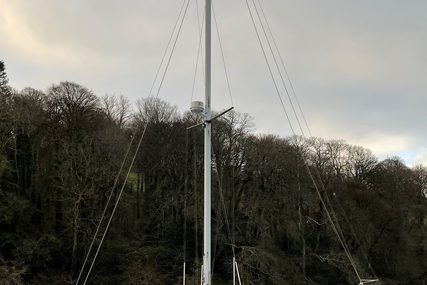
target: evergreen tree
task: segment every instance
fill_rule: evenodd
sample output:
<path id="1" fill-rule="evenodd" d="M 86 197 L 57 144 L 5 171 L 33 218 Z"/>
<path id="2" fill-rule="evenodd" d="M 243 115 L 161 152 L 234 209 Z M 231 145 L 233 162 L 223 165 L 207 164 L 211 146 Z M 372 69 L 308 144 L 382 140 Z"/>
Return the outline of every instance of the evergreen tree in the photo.
<path id="1" fill-rule="evenodd" d="M 4 94 L 8 91 L 8 87 L 7 86 L 8 82 L 7 75 L 5 71 L 5 65 L 3 61 L 1 59 L 0 61 L 0 94 Z"/>

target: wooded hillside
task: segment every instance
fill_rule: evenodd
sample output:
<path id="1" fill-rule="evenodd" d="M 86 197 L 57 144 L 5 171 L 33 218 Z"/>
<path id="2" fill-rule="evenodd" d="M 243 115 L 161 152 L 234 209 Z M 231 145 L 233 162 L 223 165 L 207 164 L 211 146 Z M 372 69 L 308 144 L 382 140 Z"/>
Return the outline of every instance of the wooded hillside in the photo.
<path id="1" fill-rule="evenodd" d="M 147 129 L 111 225 L 87 284 L 177 284 L 181 281 L 184 256 L 187 263 L 187 284 L 199 284 L 202 246 L 203 186 L 203 128 L 185 129 L 203 120 L 192 113 L 179 114 L 176 108 L 159 99 L 141 98 L 133 109 L 125 97 L 117 96 L 98 97 L 89 89 L 72 82 L 55 83 L 45 92 L 29 88 L 17 92 L 9 88 L 2 63 L 0 98 L 0 284 L 74 284 L 111 191 L 115 203 L 137 144 L 146 124 Z M 328 208 L 339 225 L 337 230 L 344 236 L 357 268 L 363 278 L 379 277 L 383 284 L 427 284 L 427 170 L 422 167 L 408 168 L 398 157 L 379 161 L 369 150 L 338 140 L 329 141 L 319 138 L 281 137 L 253 134 L 250 116 L 232 111 L 213 123 L 213 263 L 215 284 L 231 284 L 232 247 L 234 248 L 243 284 L 357 284 L 357 278 L 347 257 L 327 218 L 325 207 L 320 201 L 306 167 L 312 172 Z M 115 179 L 130 143 L 130 152 L 114 190 Z M 107 208 L 107 219 L 113 209 L 114 203 Z"/>

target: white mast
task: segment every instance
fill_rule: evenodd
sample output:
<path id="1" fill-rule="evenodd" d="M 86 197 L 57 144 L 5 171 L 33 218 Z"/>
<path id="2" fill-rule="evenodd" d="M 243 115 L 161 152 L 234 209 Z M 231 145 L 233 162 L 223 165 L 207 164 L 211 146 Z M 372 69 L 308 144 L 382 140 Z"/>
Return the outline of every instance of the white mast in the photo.
<path id="1" fill-rule="evenodd" d="M 211 14 L 212 0 L 206 0 L 206 13 L 205 17 L 206 21 L 205 26 L 205 84 L 205 110 L 204 151 L 204 239 L 203 262 L 203 266 L 202 285 L 211 285 L 211 279 L 212 275 L 211 268 Z"/>

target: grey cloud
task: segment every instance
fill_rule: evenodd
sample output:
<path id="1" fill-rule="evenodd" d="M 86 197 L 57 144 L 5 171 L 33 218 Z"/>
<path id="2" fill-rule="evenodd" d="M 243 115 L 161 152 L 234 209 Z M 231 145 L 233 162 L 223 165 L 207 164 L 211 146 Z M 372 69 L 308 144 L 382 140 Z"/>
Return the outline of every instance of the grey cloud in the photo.
<path id="1" fill-rule="evenodd" d="M 357 142 L 364 136 L 368 139 L 375 136 L 396 137 L 408 142 L 404 151 L 420 151 L 427 141 L 427 134 L 422 132 L 427 116 L 424 109 L 427 104 L 427 83 L 424 78 L 427 73 L 427 15 L 427 2 L 419 0 L 408 3 L 396 0 L 364 1 L 282 1 L 268 0 L 263 2 L 303 107 L 315 135 L 333 138 L 344 138 Z M 50 62 L 48 57 L 44 63 L 28 60 L 31 56 L 6 45 L 1 55 L 7 62 L 10 82 L 20 89 L 28 85 L 43 89 L 58 80 L 73 80 L 92 88 L 101 95 L 107 92 L 122 93 L 134 99 L 147 93 L 182 1 L 55 1 L 12 1 L 0 0 L 0 4 L 12 6 L 16 19 L 28 27 L 34 37 L 48 46 L 58 46 L 80 57 L 83 62 L 89 62 L 88 66 L 68 67 L 66 61 Z M 237 111 L 252 113 L 258 131 L 289 135 L 290 131 L 283 119 L 280 106 L 266 68 L 244 1 L 215 1 L 215 10 L 219 23 Z M 186 111 L 189 102 L 197 48 L 197 19 L 193 0 L 161 96 Z M 214 59 L 214 108 L 226 108 L 230 103 L 219 58 L 217 41 L 214 37 L 215 50 Z M 202 82 L 196 88 L 196 98 L 203 99 Z M 396 146 L 397 155 L 403 150 Z"/>

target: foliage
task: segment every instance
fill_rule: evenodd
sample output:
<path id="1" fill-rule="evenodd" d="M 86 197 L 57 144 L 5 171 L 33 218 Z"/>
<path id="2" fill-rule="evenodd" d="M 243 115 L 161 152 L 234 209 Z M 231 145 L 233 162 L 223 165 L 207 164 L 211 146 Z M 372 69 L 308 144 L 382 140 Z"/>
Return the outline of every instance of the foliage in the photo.
<path id="1" fill-rule="evenodd" d="M 5 70 L 6 68 L 4 62 L 0 60 L 0 96 L 6 95 L 9 91 L 7 84 L 8 84 L 8 80 L 7 75 Z"/>
<path id="2" fill-rule="evenodd" d="M 21 285 L 25 284 L 23 276 L 26 272 L 26 268 L 21 265 L 16 264 L 12 262 L 7 262 L 1 258 L 0 259 L 0 285 Z"/>
<path id="3" fill-rule="evenodd" d="M 159 99 L 147 98 L 138 101 L 136 113 L 131 112 L 129 102 L 122 96 L 110 95 L 100 98 L 87 88 L 71 82 L 60 82 L 44 92 L 30 88 L 1 95 L 0 111 L 0 284 L 61 284 L 74 283 L 89 247 L 93 235 L 110 195 L 114 204 L 123 185 L 124 192 L 89 281 L 94 284 L 176 284 L 182 277 L 182 262 L 185 257 L 187 264 L 187 284 L 198 284 L 200 276 L 202 235 L 203 137 L 201 128 L 185 129 L 200 122 L 201 118 L 191 113 L 180 115 L 175 107 Z M 369 150 L 340 141 L 297 137 L 281 138 L 276 136 L 251 134 L 252 124 L 249 115 L 231 112 L 213 122 L 213 223 L 214 279 L 217 284 L 229 284 L 231 276 L 232 243 L 244 284 L 355 284 L 358 280 L 327 218 L 324 206 L 332 212 L 362 277 L 380 277 L 384 284 L 423 284 L 427 277 L 427 198 L 427 170 L 421 166 L 411 169 L 395 157 L 379 162 Z M 125 181 L 130 158 L 134 154 L 139 136 L 145 134 L 129 179 Z M 311 171 L 319 185 L 324 182 L 319 194 L 327 203 L 321 204 L 307 170 Z M 130 152 L 115 183 L 123 158 L 132 140 Z M 107 206 L 107 219 L 114 205 Z M 107 225 L 104 219 L 101 230 Z"/>

